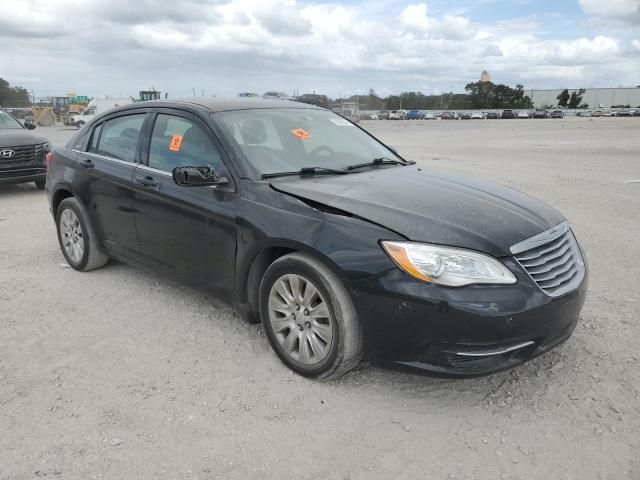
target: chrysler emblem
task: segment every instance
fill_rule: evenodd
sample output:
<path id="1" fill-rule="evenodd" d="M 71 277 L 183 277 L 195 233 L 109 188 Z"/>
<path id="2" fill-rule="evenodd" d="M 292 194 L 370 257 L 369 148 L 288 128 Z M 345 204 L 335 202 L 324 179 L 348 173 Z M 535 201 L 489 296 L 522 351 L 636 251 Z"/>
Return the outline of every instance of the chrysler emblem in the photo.
<path id="1" fill-rule="evenodd" d="M 10 149 L 2 149 L 4 150 L 0 150 L 0 158 L 4 158 L 4 159 L 13 157 L 15 155 L 15 151 Z"/>

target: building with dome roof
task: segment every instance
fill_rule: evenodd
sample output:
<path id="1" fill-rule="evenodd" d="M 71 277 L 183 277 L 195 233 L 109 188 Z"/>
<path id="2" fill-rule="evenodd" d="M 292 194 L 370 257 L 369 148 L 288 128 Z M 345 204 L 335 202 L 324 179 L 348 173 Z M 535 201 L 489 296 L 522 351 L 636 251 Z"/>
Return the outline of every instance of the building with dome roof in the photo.
<path id="1" fill-rule="evenodd" d="M 480 82 L 490 82 L 491 80 L 490 74 L 489 74 L 486 70 L 482 72 L 480 78 Z"/>

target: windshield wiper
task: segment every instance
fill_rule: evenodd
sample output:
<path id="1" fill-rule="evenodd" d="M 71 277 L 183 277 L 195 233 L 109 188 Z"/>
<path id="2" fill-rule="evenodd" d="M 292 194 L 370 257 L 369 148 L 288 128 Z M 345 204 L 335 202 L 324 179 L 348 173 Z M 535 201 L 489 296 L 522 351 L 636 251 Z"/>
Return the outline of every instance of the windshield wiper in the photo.
<path id="1" fill-rule="evenodd" d="M 279 177 L 284 176 L 311 176 L 321 174 L 347 174 L 351 172 L 344 170 L 334 169 L 323 167 L 304 167 L 297 171 L 279 172 L 262 174 L 261 178 L 264 179 Z"/>
<path id="2" fill-rule="evenodd" d="M 346 169 L 350 171 L 353 170 L 366 167 L 370 167 L 382 165 L 391 165 L 395 164 L 402 165 L 411 165 L 416 163 L 412 161 L 404 161 L 395 159 L 391 159 L 386 157 L 381 157 L 374 159 L 370 162 L 348 166 Z"/>

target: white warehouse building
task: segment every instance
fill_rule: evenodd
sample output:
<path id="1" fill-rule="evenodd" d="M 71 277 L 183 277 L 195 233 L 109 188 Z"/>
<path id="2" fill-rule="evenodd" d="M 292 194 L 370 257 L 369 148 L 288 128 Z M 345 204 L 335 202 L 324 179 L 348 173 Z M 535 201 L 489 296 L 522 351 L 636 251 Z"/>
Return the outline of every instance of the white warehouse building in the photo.
<path id="1" fill-rule="evenodd" d="M 630 107 L 640 107 L 640 87 L 634 88 L 585 88 L 585 93 L 583 94 L 582 103 L 587 104 L 590 109 L 603 108 L 610 108 L 614 105 L 630 105 Z M 558 102 L 557 97 L 564 89 L 539 90 L 531 89 L 524 91 L 526 95 L 530 96 L 536 108 L 540 108 L 548 105 L 555 106 Z M 579 89 L 568 89 L 569 94 Z"/>

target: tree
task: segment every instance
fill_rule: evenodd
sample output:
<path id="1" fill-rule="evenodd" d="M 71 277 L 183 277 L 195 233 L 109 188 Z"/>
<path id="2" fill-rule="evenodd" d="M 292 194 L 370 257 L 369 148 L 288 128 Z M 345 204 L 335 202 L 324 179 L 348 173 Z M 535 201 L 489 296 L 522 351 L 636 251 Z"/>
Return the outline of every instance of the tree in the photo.
<path id="1" fill-rule="evenodd" d="M 474 83 L 470 83 L 465 86 L 465 91 L 467 91 L 469 96 L 469 102 L 472 108 L 476 109 L 491 108 L 494 101 L 495 90 L 496 86 L 493 82 L 483 82 L 479 81 Z"/>
<path id="2" fill-rule="evenodd" d="M 374 89 L 371 87 L 366 98 L 366 107 L 369 109 L 381 109 L 384 105 L 384 100 L 378 96 Z"/>
<path id="3" fill-rule="evenodd" d="M 31 104 L 28 91 L 24 88 L 15 86 L 15 87 L 10 86 L 10 83 L 0 77 L 0 105 L 6 107 L 29 107 Z"/>
<path id="4" fill-rule="evenodd" d="M 584 88 L 580 88 L 577 92 L 575 91 L 572 92 L 568 103 L 568 107 L 572 109 L 580 108 L 580 107 L 585 90 Z"/>
<path id="5" fill-rule="evenodd" d="M 501 84 L 495 84 L 492 82 L 477 82 L 466 84 L 465 89 L 468 93 L 467 98 L 467 107 L 455 107 L 458 108 L 474 108 L 478 109 L 489 108 L 495 109 L 506 108 L 533 108 L 533 103 L 530 97 L 524 94 L 524 86 L 519 84 L 514 88 Z"/>
<path id="6" fill-rule="evenodd" d="M 570 99 L 570 95 L 568 91 L 568 89 L 564 89 L 556 98 L 558 99 L 558 106 L 566 108 Z"/>

